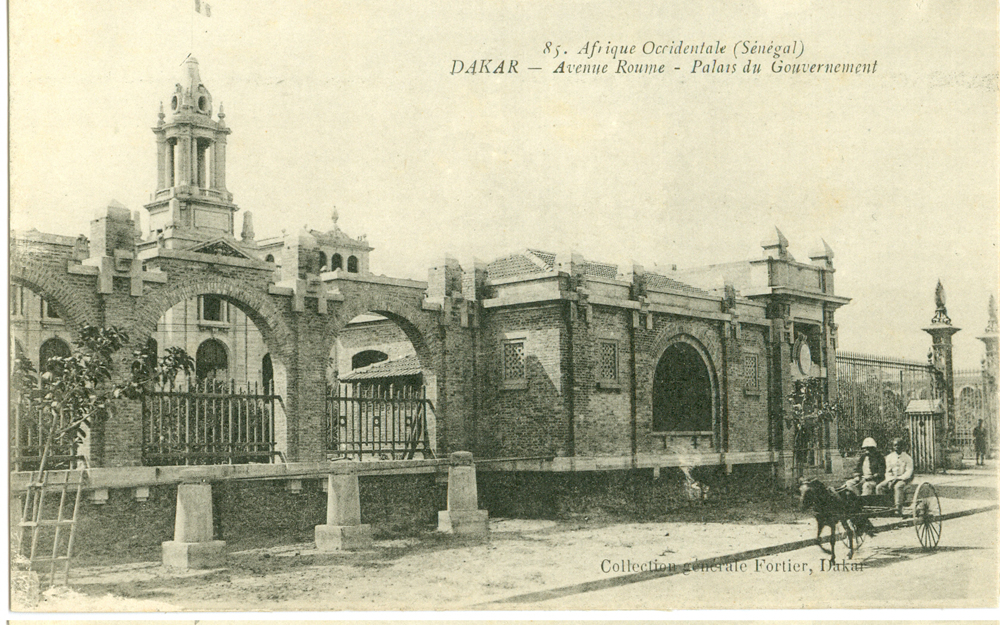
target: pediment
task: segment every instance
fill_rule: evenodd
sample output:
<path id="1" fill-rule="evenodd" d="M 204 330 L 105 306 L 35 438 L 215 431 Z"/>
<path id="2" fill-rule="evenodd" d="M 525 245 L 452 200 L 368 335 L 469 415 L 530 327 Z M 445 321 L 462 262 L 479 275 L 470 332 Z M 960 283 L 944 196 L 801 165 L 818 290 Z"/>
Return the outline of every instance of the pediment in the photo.
<path id="1" fill-rule="evenodd" d="M 199 244 L 189 249 L 188 251 L 204 254 L 229 257 L 254 260 L 260 260 L 248 254 L 232 243 L 224 239 L 218 239 Z"/>

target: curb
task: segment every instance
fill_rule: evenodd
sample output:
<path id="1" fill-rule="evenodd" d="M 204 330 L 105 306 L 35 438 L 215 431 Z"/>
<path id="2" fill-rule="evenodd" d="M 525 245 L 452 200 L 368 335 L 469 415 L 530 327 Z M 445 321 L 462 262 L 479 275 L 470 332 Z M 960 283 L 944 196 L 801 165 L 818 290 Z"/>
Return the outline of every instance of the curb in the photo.
<path id="1" fill-rule="evenodd" d="M 578 594 L 622 586 L 676 575 L 696 569 L 708 568 L 800 549 L 829 542 L 829 538 L 820 539 L 812 538 L 709 558 L 696 560 L 686 563 L 684 567 L 677 567 L 661 570 L 646 571 L 546 590 L 517 595 L 472 606 L 472 608 L 484 608 L 501 604 L 538 602 Z M 1000 505 L 991 505 L 940 515 L 941 521 L 997 510 Z M 876 527 L 873 533 L 881 533 L 913 526 L 912 519 L 905 519 Z M 845 533 L 840 531 L 835 538 L 839 541 L 844 537 Z"/>

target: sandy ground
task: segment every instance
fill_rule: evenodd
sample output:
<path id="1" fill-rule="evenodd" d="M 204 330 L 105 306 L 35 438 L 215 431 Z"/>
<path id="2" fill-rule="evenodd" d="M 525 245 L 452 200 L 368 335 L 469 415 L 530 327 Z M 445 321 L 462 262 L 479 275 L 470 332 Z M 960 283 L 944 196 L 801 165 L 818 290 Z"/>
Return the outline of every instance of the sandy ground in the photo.
<path id="1" fill-rule="evenodd" d="M 621 567 L 647 563 L 676 564 L 815 536 L 814 521 L 807 516 L 785 523 L 641 523 L 607 524 L 596 521 L 561 522 L 538 520 L 492 519 L 489 539 L 467 540 L 431 533 L 415 538 L 376 542 L 372 549 L 350 553 L 319 553 L 311 543 L 230 553 L 226 569 L 185 572 L 171 571 L 154 562 L 74 569 L 71 587 L 47 590 L 36 611 L 53 612 L 376 610 L 463 610 L 515 595 L 621 575 Z M 974 507 L 983 501 L 949 501 L 946 510 Z"/>
<path id="2" fill-rule="evenodd" d="M 183 572 L 163 568 L 158 561 L 74 567 L 70 586 L 47 589 L 34 612 L 280 611 L 532 609 L 505 601 L 519 595 L 612 578 L 644 565 L 679 565 L 700 559 L 815 537 L 815 522 L 810 515 L 790 509 L 788 500 L 775 507 L 750 502 L 741 506 L 695 505 L 670 522 L 625 523 L 590 515 L 559 521 L 492 518 L 488 539 L 463 539 L 430 531 L 417 536 L 376 541 L 371 549 L 354 552 L 321 553 L 310 543 L 229 552 L 225 569 Z M 537 602 L 535 609 L 596 608 L 604 596 L 620 598 L 614 609 L 669 607 L 643 595 L 643 588 L 660 588 L 652 596 L 669 596 L 677 577 L 629 585 L 609 593 L 576 591 L 562 600 Z M 868 549 L 893 545 L 905 555 L 920 548 L 911 527 L 869 538 Z M 940 486 L 957 486 L 996 485 L 996 472 L 933 477 Z M 957 536 L 952 530 L 965 527 L 971 534 L 986 521 L 982 514 L 944 522 L 943 546 Z M 941 499 L 943 513 L 995 504 L 996 500 Z M 819 548 L 810 547 L 791 553 L 819 561 Z M 954 550 L 950 556 L 938 556 L 920 562 L 944 562 L 952 556 L 959 566 L 963 552 Z M 998 557 L 992 552 L 986 555 L 983 565 L 995 576 Z M 771 592 L 772 586 L 765 584 L 759 592 Z M 721 519 L 738 519 L 742 522 L 715 522 Z"/>

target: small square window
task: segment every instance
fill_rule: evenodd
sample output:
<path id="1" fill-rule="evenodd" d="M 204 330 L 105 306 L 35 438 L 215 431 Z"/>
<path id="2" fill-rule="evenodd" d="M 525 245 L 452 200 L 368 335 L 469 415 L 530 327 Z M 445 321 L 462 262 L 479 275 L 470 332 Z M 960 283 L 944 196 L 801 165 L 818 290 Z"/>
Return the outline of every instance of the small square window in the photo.
<path id="1" fill-rule="evenodd" d="M 43 320 L 59 320 L 61 319 L 58 313 L 54 307 L 48 301 L 43 298 L 41 301 L 41 315 Z"/>
<path id="2" fill-rule="evenodd" d="M 755 392 L 759 390 L 759 356 L 756 354 L 744 354 L 743 365 L 743 370 L 744 386 L 747 391 Z"/>

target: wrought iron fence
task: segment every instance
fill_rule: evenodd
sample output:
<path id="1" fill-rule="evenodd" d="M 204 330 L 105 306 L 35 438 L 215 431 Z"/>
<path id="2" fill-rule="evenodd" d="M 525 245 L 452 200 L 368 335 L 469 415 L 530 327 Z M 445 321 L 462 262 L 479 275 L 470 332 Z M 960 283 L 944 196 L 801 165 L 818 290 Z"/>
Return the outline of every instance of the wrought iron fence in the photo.
<path id="1" fill-rule="evenodd" d="M 353 457 L 360 459 L 412 459 L 419 454 L 423 457 L 433 457 L 428 426 L 429 418 L 433 418 L 433 404 L 427 397 L 425 387 L 414 388 L 410 386 L 350 384 L 342 383 L 328 390 L 326 398 L 325 425 L 327 453 L 332 456 Z"/>
<path id="2" fill-rule="evenodd" d="M 144 465 L 232 464 L 272 462 L 277 454 L 275 450 L 275 411 L 281 404 L 281 397 L 254 384 L 238 388 L 234 382 L 210 381 L 192 381 L 180 390 L 150 391 L 142 394 L 142 460 Z"/>
<path id="3" fill-rule="evenodd" d="M 931 399 L 936 396 L 934 367 L 927 363 L 841 351 L 836 356 L 838 391 L 838 441 L 841 451 L 851 453 L 857 451 L 865 437 L 873 437 L 883 450 L 894 437 L 907 437 L 908 423 L 905 411 L 909 401 L 915 399 Z"/>
<path id="4" fill-rule="evenodd" d="M 30 405 L 12 392 L 9 403 L 10 415 L 9 433 L 10 437 L 10 461 L 12 471 L 29 471 L 38 470 L 49 432 L 54 433 L 46 464 L 46 469 L 69 469 L 78 458 L 78 442 L 73 436 L 61 432 L 74 420 L 68 409 L 54 414 L 49 407 L 36 404 Z"/>

